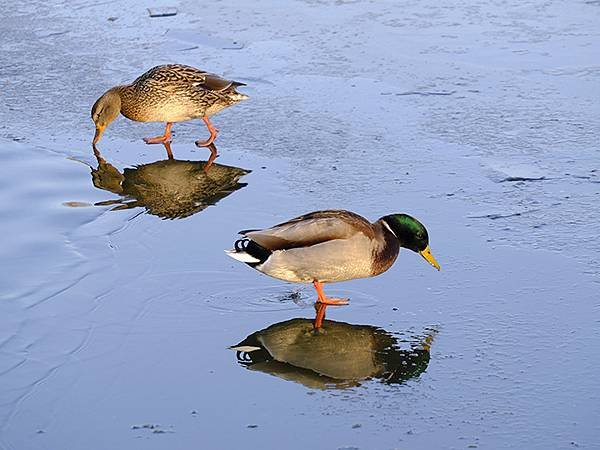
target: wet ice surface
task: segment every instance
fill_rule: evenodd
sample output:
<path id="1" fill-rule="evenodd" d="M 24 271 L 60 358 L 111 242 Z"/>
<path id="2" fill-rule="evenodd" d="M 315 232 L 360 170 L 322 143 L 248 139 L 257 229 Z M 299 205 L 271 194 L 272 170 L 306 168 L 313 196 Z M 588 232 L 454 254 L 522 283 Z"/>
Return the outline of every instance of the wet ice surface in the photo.
<path id="1" fill-rule="evenodd" d="M 596 3 L 456 3 L 445 6 L 400 2 L 296 2 L 284 10 L 267 1 L 243 7 L 220 1 L 208 9 L 184 0 L 175 4 L 56 2 L 14 5 L 0 21 L 3 95 L 0 110 L 1 259 L 0 326 L 0 448 L 301 448 L 363 448 L 598 448 L 598 277 L 600 168 L 598 164 L 599 70 L 595 62 L 600 8 Z M 351 297 L 351 306 L 328 309 L 328 319 L 356 326 L 375 326 L 396 337 L 406 349 L 419 344 L 427 330 L 436 329 L 426 370 L 398 385 L 376 378 L 329 390 L 299 382 L 297 372 L 275 375 L 239 365 L 235 351 L 226 349 L 255 332 L 291 319 L 313 317 L 311 289 L 266 278 L 222 254 L 242 228 L 267 226 L 307 211 L 340 206 L 374 219 L 393 211 L 411 212 L 428 226 L 433 251 L 443 267 L 439 274 L 411 252 L 402 252 L 394 267 L 381 277 L 328 286 L 329 295 Z M 166 220 L 146 204 L 116 211 L 114 206 L 139 201 L 140 190 L 123 192 L 113 178 L 146 164 L 164 171 L 163 147 L 144 145 L 140 138 L 157 134 L 157 126 L 117 120 L 99 143 L 109 181 L 97 189 L 91 172 L 99 167 L 89 145 L 93 132 L 88 109 L 107 87 L 132 79 L 154 64 L 174 61 L 191 64 L 246 82 L 251 99 L 216 116 L 221 165 L 251 170 L 214 207 L 177 192 L 181 204 L 198 203 L 185 218 Z M 174 126 L 174 158 L 198 168 L 209 152 L 194 147 L 193 140 L 206 137 L 203 125 L 188 123 Z M 150 19 L 146 7 L 176 6 L 177 16 Z"/>

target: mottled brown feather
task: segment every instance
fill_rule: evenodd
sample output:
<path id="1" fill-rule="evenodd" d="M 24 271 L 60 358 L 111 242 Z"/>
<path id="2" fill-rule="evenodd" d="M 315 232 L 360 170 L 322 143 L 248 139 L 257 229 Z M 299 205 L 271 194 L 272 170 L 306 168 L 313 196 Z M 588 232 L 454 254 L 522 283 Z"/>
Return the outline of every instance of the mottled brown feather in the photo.
<path id="1" fill-rule="evenodd" d="M 190 66 L 175 64 L 155 66 L 129 84 L 115 87 L 121 98 L 121 113 L 133 121 L 180 121 L 209 116 L 248 97 L 236 91 L 236 86 L 244 84 L 232 81 Z"/>

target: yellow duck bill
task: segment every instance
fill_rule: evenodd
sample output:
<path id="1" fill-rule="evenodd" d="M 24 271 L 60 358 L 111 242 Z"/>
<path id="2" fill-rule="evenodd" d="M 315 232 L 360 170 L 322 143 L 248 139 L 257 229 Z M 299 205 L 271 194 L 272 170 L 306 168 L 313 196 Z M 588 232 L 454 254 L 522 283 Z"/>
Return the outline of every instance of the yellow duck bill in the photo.
<path id="1" fill-rule="evenodd" d="M 440 270 L 441 270 L 440 266 L 434 257 L 431 253 L 429 246 L 428 246 L 423 250 L 418 253 L 428 262 L 439 271 Z"/>

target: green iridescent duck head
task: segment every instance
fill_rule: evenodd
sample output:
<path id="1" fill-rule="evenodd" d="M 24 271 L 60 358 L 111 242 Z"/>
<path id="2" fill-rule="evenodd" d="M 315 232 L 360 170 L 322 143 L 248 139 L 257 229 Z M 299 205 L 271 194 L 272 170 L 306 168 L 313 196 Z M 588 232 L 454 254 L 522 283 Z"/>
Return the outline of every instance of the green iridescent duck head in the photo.
<path id="1" fill-rule="evenodd" d="M 385 216 L 381 220 L 396 237 L 399 240 L 401 247 L 407 248 L 419 254 L 438 270 L 440 270 L 440 266 L 431 253 L 429 246 L 429 240 L 428 233 L 424 225 L 420 223 L 416 218 L 406 214 L 398 213 Z"/>

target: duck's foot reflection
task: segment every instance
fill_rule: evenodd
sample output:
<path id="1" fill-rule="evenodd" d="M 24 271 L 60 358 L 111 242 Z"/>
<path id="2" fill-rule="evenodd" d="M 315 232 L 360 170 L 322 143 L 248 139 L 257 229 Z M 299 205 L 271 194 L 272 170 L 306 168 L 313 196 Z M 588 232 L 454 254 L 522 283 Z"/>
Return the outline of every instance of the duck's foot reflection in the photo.
<path id="1" fill-rule="evenodd" d="M 211 152 L 211 154 L 204 168 L 204 171 L 207 172 L 217 157 L 219 156 L 217 150 L 216 146 L 212 143 L 211 143 L 207 146 Z"/>
<path id="2" fill-rule="evenodd" d="M 314 279 L 313 285 L 318 295 L 318 299 L 315 305 L 316 315 L 314 322 L 314 328 L 319 330 L 322 326 L 322 323 L 325 317 L 326 307 L 330 305 L 339 306 L 347 305 L 350 300 L 347 298 L 330 298 L 326 296 L 324 292 L 322 283 Z"/>
<path id="3" fill-rule="evenodd" d="M 326 314 L 326 310 L 328 306 L 342 306 L 347 303 L 333 303 L 315 302 L 314 306 L 316 313 L 315 318 L 313 322 L 313 326 L 315 331 L 319 331 L 322 327 Z"/>
<path id="4" fill-rule="evenodd" d="M 187 161 L 175 159 L 169 143 L 163 143 L 168 159 L 126 168 L 121 172 L 103 158 L 97 147 L 93 146 L 94 154 L 98 163 L 98 167 L 91 170 L 92 182 L 95 187 L 121 195 L 121 199 L 98 203 L 98 205 L 120 204 L 115 209 L 129 209 L 139 206 L 144 207 L 151 214 L 170 219 L 187 217 L 203 210 L 208 206 L 216 203 L 247 184 L 239 182 L 239 178 L 251 172 L 237 167 L 221 165 L 213 162 L 217 155 L 217 151 L 213 144 L 211 151 L 211 158 L 207 161 Z M 211 167 L 210 174 L 206 171 Z"/>
<path id="5" fill-rule="evenodd" d="M 170 142 L 163 143 L 163 144 L 167 153 L 167 155 L 168 159 L 173 160 L 174 158 L 171 148 Z"/>

